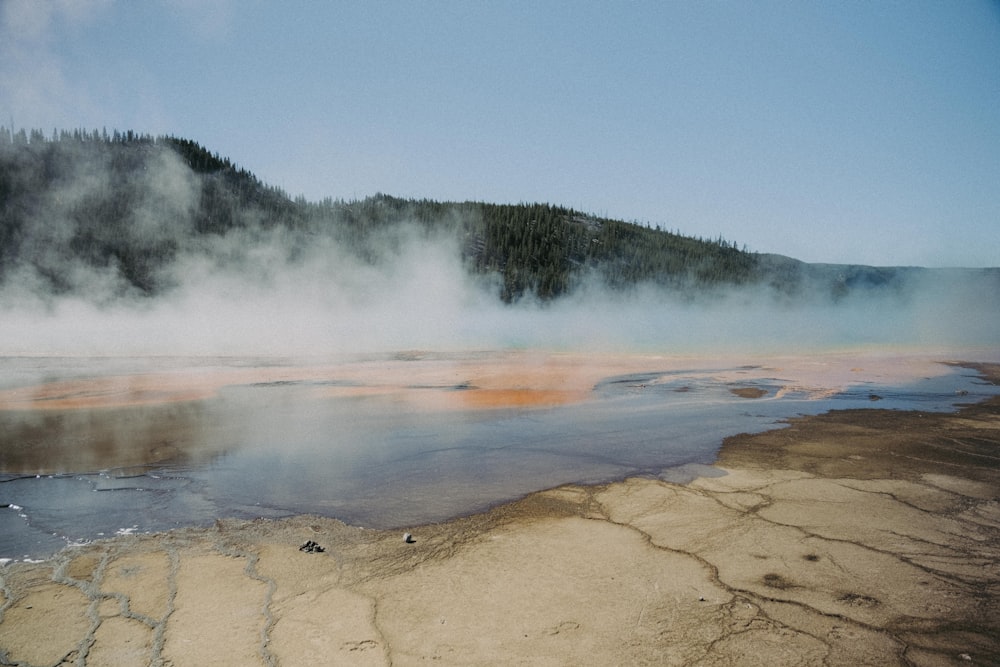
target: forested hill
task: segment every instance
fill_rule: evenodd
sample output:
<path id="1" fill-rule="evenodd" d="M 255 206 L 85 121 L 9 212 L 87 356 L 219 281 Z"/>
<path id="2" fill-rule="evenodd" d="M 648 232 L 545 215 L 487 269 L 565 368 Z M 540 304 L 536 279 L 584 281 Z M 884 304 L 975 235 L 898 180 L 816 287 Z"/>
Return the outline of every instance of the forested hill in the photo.
<path id="1" fill-rule="evenodd" d="M 500 299 L 510 303 L 530 295 L 542 300 L 557 299 L 593 279 L 615 290 L 648 283 L 691 295 L 730 285 L 766 284 L 778 294 L 791 295 L 818 284 L 835 298 L 859 287 L 890 288 L 914 269 L 875 269 L 868 267 L 819 267 L 776 256 L 750 253 L 725 240 L 697 239 L 548 204 L 500 204 L 402 199 L 379 194 L 359 201 L 292 199 L 281 189 L 265 184 L 247 170 L 187 139 L 114 132 L 15 133 L 0 127 L 0 285 L 17 280 L 40 292 L 87 295 L 95 272 L 107 277 L 118 293 L 153 295 L 171 290 L 177 273 L 171 267 L 180 256 L 232 252 L 232 245 L 212 241 L 238 235 L 243 252 L 252 257 L 246 246 L 281 238 L 287 262 L 323 241 L 337 245 L 372 265 L 391 257 L 391 248 L 408 234 L 456 238 L 466 271 L 492 285 Z"/>

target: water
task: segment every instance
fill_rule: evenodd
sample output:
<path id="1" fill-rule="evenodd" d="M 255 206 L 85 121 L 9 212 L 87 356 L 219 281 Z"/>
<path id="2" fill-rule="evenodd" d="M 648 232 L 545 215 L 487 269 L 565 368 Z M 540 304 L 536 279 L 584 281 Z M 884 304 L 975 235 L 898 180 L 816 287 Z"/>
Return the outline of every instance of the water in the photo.
<path id="1" fill-rule="evenodd" d="M 680 361 L 643 360 L 650 367 L 616 374 L 569 364 L 535 374 L 532 359 L 476 358 L 458 359 L 366 360 L 362 363 L 290 366 L 286 360 L 4 360 L 0 417 L 0 506 L 0 558 L 44 557 L 66 545 L 134 531 L 142 532 L 211 524 L 218 517 L 281 517 L 303 513 L 318 514 L 369 527 L 392 528 L 448 519 L 563 483 L 599 483 L 638 474 L 680 481 L 712 462 L 725 436 L 773 429 L 789 417 L 845 408 L 948 410 L 998 393 L 969 370 L 936 365 L 936 374 L 886 383 L 874 372 L 835 387 L 813 385 L 768 366 L 679 366 Z M 100 403 L 72 409 L 37 409 L 50 401 L 68 400 Z M 555 389 L 578 387 L 586 400 L 552 400 Z M 473 397 L 490 396 L 489 387 L 505 388 L 488 408 Z M 94 384 L 91 378 L 119 377 L 118 384 Z M 175 400 L 192 387 L 203 388 L 194 398 Z M 758 399 L 736 395 L 735 391 L 758 393 Z M 58 387 L 44 395 L 37 386 Z M 62 387 L 51 382 L 77 381 Z"/>

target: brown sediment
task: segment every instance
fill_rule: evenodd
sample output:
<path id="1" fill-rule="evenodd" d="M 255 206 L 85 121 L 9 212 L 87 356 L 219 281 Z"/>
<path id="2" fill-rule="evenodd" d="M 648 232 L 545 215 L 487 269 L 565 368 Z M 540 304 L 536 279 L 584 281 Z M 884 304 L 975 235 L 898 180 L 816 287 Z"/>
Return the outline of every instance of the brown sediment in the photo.
<path id="1" fill-rule="evenodd" d="M 422 406 L 461 409 L 482 405 L 502 407 L 508 398 L 512 407 L 536 404 L 543 406 L 585 400 L 596 383 L 612 376 L 641 372 L 676 370 L 688 367 L 716 368 L 720 378 L 736 379 L 759 366 L 734 369 L 742 358 L 641 355 L 629 353 L 614 354 L 548 353 L 527 351 L 470 355 L 466 357 L 424 357 L 416 353 L 389 359 L 239 367 L 179 367 L 174 369 L 106 377 L 88 377 L 0 389 L 0 411 L 73 411 L 202 401 L 218 395 L 222 388 L 274 384 L 298 385 L 311 389 L 315 398 L 384 395 L 410 400 Z M 925 353 L 893 356 L 882 353 L 841 355 L 833 353 L 808 357 L 761 357 L 769 372 L 797 377 L 790 386 L 779 389 L 779 393 L 790 390 L 826 395 L 856 381 L 861 373 L 888 385 L 924 376 L 939 362 Z M 733 390 L 737 395 L 750 396 L 765 391 L 757 386 Z M 867 365 L 854 366 L 860 355 Z"/>
<path id="2" fill-rule="evenodd" d="M 498 406 L 509 400 L 512 407 L 536 404 L 543 406 L 584 399 L 594 383 L 609 375 L 649 368 L 650 358 L 632 355 L 594 357 L 574 354 L 509 354 L 486 355 L 465 359 L 393 359 L 304 366 L 295 365 L 237 368 L 183 368 L 172 371 L 105 377 L 92 377 L 49 382 L 0 390 L 0 411 L 63 411 L 124 407 L 204 400 L 214 397 L 225 387 L 267 384 L 296 384 L 313 388 L 315 397 L 370 396 L 374 395 L 405 396 L 409 400 L 423 402 L 430 393 L 466 390 L 467 394 L 435 398 L 439 405 L 462 409 L 467 405 Z"/>
<path id="3" fill-rule="evenodd" d="M 202 400 L 215 395 L 220 387 L 247 379 L 243 374 L 222 373 L 201 377 L 185 374 L 144 374 L 115 377 L 88 378 L 50 382 L 38 385 L 13 388 L 0 391 L 0 410 L 74 410 L 136 406 Z"/>
<path id="4" fill-rule="evenodd" d="M 756 387 L 740 387 L 738 388 L 731 388 L 730 392 L 735 395 L 744 398 L 753 399 L 760 398 L 768 394 L 768 391 L 764 389 Z"/>
<path id="5" fill-rule="evenodd" d="M 641 478 L 595 487 L 567 486 L 538 493 L 480 515 L 409 529 L 414 541 L 404 541 L 402 532 L 369 531 L 316 517 L 247 522 L 221 521 L 212 529 L 120 538 L 69 551 L 44 564 L 10 563 L 0 571 L 0 664 L 186 664 L 277 665 L 318 664 L 406 665 L 432 661 L 442 664 L 891 665 L 999 664 L 1000 652 L 1000 398 L 947 414 L 877 410 L 845 411 L 792 420 L 785 429 L 727 439 L 716 464 L 726 474 L 681 485 Z M 980 365 L 980 372 L 997 382 L 998 365 Z M 310 539 L 325 549 L 311 554 L 298 548 Z"/>

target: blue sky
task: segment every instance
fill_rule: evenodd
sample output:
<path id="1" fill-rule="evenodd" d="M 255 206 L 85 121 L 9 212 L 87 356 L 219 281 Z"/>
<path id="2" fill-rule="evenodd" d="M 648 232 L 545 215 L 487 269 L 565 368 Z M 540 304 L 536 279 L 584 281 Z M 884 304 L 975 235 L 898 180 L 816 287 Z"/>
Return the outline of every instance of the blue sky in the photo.
<path id="1" fill-rule="evenodd" d="M 781 253 L 808 261 L 931 266 L 1000 266 L 1000 3 L 983 1 L 778 2 L 337 2 L 0 0 L 0 124 L 29 128 L 106 128 L 175 135 L 195 140 L 295 195 L 352 199 L 380 192 L 407 197 L 500 202 L 545 201 L 703 237 L 722 237 L 755 251 Z"/>

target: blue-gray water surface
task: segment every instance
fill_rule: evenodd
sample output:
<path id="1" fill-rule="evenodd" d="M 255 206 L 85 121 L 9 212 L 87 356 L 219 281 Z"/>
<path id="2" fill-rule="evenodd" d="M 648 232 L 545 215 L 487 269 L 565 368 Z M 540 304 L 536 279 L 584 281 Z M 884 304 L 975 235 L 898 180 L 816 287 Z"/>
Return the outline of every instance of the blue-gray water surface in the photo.
<path id="1" fill-rule="evenodd" d="M 210 524 L 219 517 L 281 517 L 305 513 L 335 517 L 351 524 L 380 528 L 409 526 L 466 515 L 525 494 L 566 483 L 601 483 L 639 474 L 679 480 L 692 464 L 711 464 L 725 436 L 776 429 L 789 417 L 846 408 L 946 411 L 999 393 L 969 369 L 953 368 L 899 387 L 863 382 L 819 399 L 804 392 L 783 391 L 784 379 L 750 371 L 739 387 L 759 390 L 760 398 L 741 397 L 732 392 L 738 369 L 650 371 L 606 378 L 593 385 L 589 401 L 561 406 L 451 411 L 429 410 L 376 395 L 315 401 L 316 381 L 278 382 L 228 386 L 210 399 L 156 405 L 59 412 L 0 411 L 0 559 L 42 558 L 65 546 L 127 532 L 143 532 Z M 14 453 L 49 447 L 111 448 L 99 469 L 69 469 L 54 475 L 15 473 Z M 155 464 L 115 466 L 115 448 L 123 446 L 175 451 Z M 72 366 L 47 374 L 46 380 L 75 375 Z M 8 386 L 16 385 L 17 364 L 9 364 Z M 459 385 L 427 391 L 464 391 Z"/>

